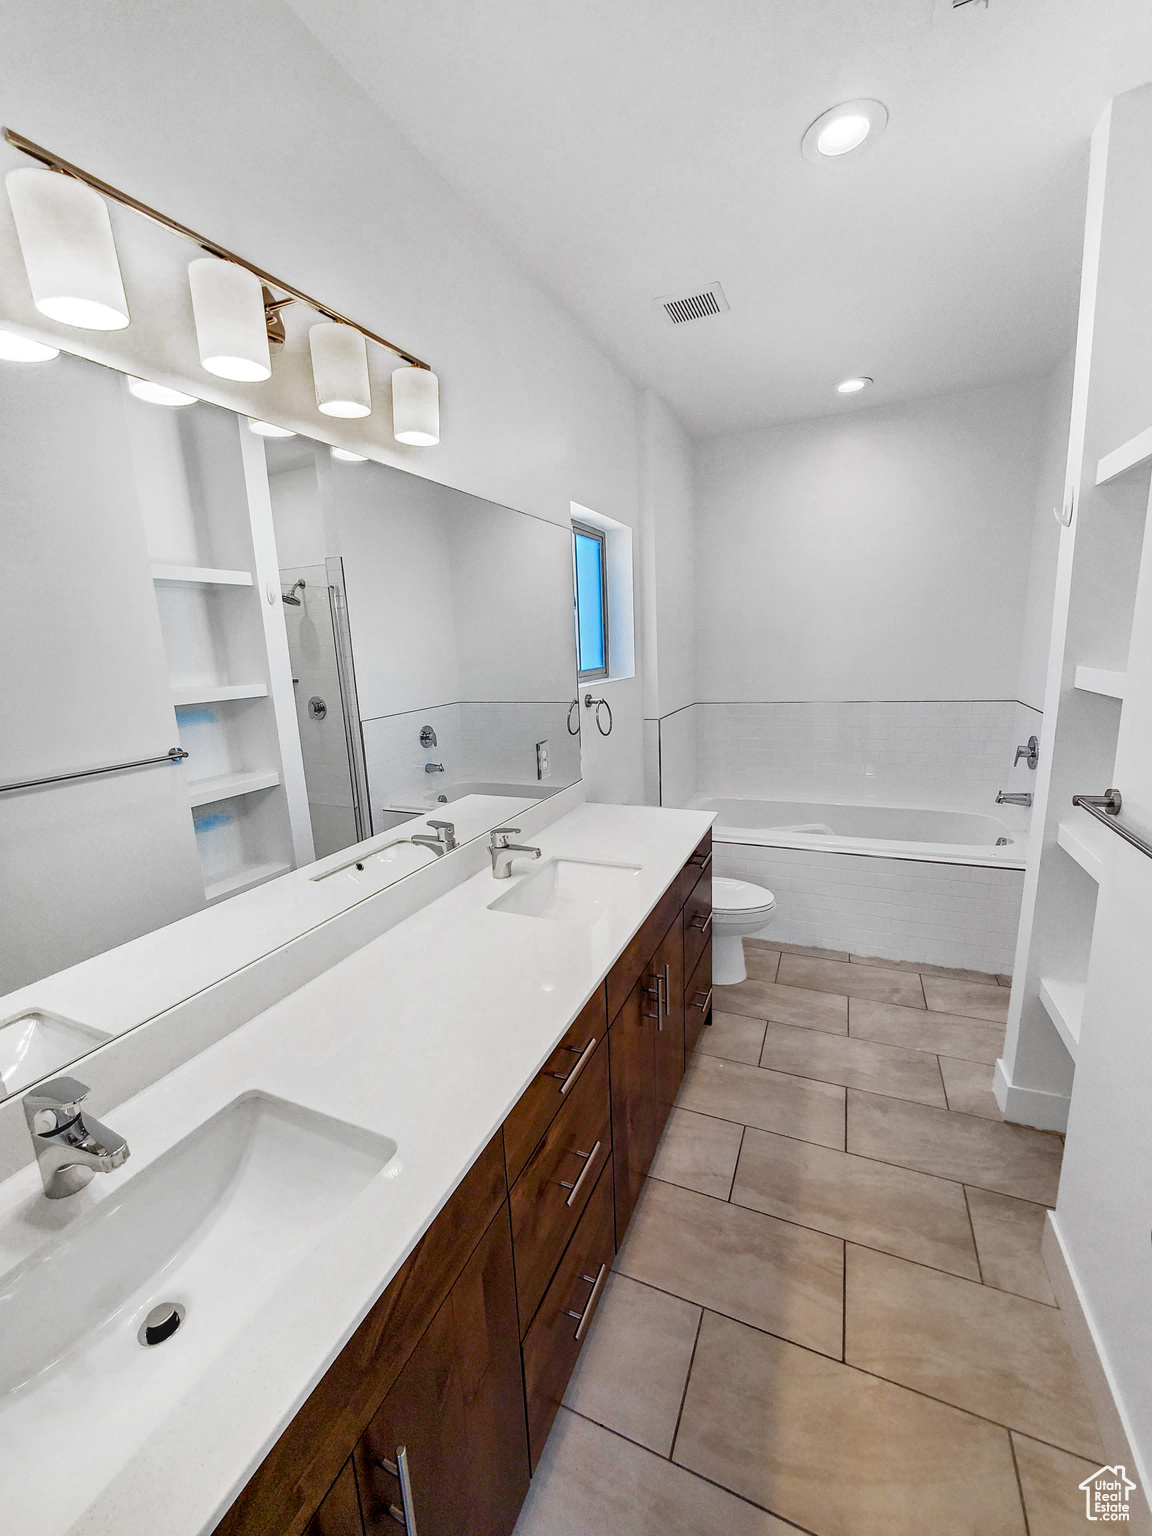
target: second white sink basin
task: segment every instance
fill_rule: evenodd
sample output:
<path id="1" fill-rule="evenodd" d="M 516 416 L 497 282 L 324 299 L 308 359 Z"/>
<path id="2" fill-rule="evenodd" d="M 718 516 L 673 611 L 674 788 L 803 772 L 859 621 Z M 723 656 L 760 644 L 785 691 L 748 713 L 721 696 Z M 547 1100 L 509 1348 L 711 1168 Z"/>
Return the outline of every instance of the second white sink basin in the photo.
<path id="1" fill-rule="evenodd" d="M 0 1438 L 10 1465 L 22 1469 L 5 1493 L 4 1526 L 13 1531 L 62 1531 L 217 1359 L 334 1217 L 344 1210 L 396 1152 L 395 1142 L 280 1100 L 253 1093 L 228 1106 L 91 1208 L 0 1279 Z M 150 1348 L 139 1337 L 146 1316 L 162 1302 L 185 1309 L 179 1329 Z"/>
<path id="2" fill-rule="evenodd" d="M 548 859 L 537 871 L 521 878 L 508 892 L 489 904 L 490 910 L 587 926 L 592 926 L 631 889 L 641 870 L 638 866 L 609 864 L 562 858 Z"/>
<path id="3" fill-rule="evenodd" d="M 109 1039 L 108 1033 L 44 1011 L 32 1010 L 0 1024 L 0 1097 L 14 1093 L 40 1078 L 53 1074 Z"/>

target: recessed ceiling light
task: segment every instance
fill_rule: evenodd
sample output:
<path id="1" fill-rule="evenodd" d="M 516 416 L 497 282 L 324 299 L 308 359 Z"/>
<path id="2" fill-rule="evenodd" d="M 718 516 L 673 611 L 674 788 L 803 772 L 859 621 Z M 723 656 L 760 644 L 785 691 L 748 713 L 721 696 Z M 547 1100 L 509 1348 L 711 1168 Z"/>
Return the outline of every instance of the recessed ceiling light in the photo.
<path id="1" fill-rule="evenodd" d="M 802 140 L 802 150 L 806 158 L 817 163 L 842 157 L 874 143 L 886 127 L 888 119 L 887 109 L 877 100 L 861 99 L 843 103 L 824 112 L 809 126 Z"/>
<path id="2" fill-rule="evenodd" d="M 845 379 L 836 386 L 837 392 L 843 394 L 853 394 L 863 390 L 873 383 L 872 378 L 865 376 L 854 376 Z"/>
<path id="3" fill-rule="evenodd" d="M 24 337 L 0 328 L 0 359 L 21 362 L 34 362 L 51 360 L 59 355 L 59 349 Z"/>
<path id="4" fill-rule="evenodd" d="M 135 397 L 146 402 L 169 407 L 182 407 L 196 402 L 196 397 L 176 390 L 158 383 L 132 376 L 127 376 L 129 392 Z"/>
<path id="5" fill-rule="evenodd" d="M 358 463 L 367 462 L 367 457 L 342 448 L 333 446 L 331 449 L 331 454 L 333 458 L 343 462 Z"/>
<path id="6" fill-rule="evenodd" d="M 248 418 L 248 424 L 251 431 L 260 436 L 271 438 L 289 438 L 298 435 L 295 431 L 254 418 Z"/>

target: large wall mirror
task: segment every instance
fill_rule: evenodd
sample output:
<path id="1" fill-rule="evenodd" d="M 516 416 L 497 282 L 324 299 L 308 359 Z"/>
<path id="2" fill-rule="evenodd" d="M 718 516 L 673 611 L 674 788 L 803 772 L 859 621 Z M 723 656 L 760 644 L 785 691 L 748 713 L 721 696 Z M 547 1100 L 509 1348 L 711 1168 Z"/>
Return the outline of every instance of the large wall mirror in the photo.
<path id="1" fill-rule="evenodd" d="M 178 407 L 139 397 L 117 371 L 66 354 L 36 366 L 0 362 L 0 512 L 4 549 L 0 614 L 6 684 L 0 768 L 0 791 L 0 1081 L 6 1095 L 75 1059 L 109 1035 L 34 1005 L 39 983 L 154 930 L 335 857 L 344 849 L 396 849 L 388 879 L 399 878 L 438 856 L 403 836 L 413 818 L 439 815 L 469 838 L 579 778 L 570 534 L 563 528 L 372 461 L 357 461 L 297 435 L 264 436 L 245 418 L 201 400 Z M 88 769 L 141 764 L 72 778 Z"/>

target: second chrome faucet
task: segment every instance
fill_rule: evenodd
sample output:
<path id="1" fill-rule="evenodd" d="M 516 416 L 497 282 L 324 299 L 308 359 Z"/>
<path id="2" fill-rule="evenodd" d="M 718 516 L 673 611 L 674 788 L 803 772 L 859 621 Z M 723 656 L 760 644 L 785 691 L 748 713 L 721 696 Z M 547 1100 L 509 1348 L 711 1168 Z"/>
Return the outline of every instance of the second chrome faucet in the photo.
<path id="1" fill-rule="evenodd" d="M 512 862 L 519 854 L 536 859 L 541 858 L 541 851 L 538 847 L 514 844 L 509 841 L 510 837 L 519 835 L 520 829 L 515 827 L 502 827 L 490 831 L 490 853 L 493 877 L 499 879 L 510 878 Z"/>

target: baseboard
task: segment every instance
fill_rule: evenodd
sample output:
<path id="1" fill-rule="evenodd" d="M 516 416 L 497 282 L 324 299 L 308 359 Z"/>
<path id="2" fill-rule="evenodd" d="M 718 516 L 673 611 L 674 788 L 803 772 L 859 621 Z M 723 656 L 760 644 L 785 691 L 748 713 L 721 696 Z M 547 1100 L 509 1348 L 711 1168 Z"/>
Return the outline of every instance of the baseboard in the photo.
<path id="1" fill-rule="evenodd" d="M 1063 1133 L 1066 1129 L 1071 1095 L 1054 1094 L 1013 1084 L 1003 1059 L 999 1059 L 995 1065 L 993 1089 L 998 1105 L 1007 1121 L 1036 1128 Z"/>
<path id="2" fill-rule="evenodd" d="M 1152 1536 L 1152 1513 L 1144 1490 L 1149 1487 L 1148 1477 L 1128 1430 L 1127 1421 L 1115 1389 L 1115 1385 L 1061 1236 L 1056 1212 L 1048 1210 L 1042 1240 L 1042 1255 L 1059 1305 L 1067 1336 L 1079 1364 L 1096 1416 L 1108 1464 L 1122 1464 L 1138 1485 L 1131 1498 L 1131 1518 L 1125 1529 L 1143 1536 Z"/>

